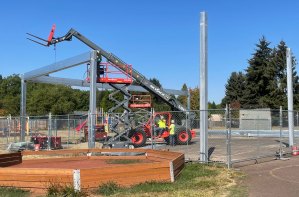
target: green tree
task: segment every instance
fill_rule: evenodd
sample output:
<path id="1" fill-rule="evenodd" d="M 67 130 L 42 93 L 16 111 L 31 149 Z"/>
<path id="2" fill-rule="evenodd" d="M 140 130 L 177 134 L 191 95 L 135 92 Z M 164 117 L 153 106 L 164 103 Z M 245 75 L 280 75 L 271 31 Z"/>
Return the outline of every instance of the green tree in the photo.
<path id="1" fill-rule="evenodd" d="M 21 82 L 19 76 L 15 74 L 12 75 L 4 78 L 3 79 L 1 75 L 0 86 L 0 106 L 2 115 L 6 115 L 10 114 L 15 116 L 19 114 L 20 108 L 20 92 Z"/>
<path id="2" fill-rule="evenodd" d="M 190 105 L 191 110 L 199 110 L 199 88 L 197 87 L 193 88 L 195 89 L 190 89 L 190 104 L 191 106 Z"/>
<path id="3" fill-rule="evenodd" d="M 272 64 L 275 65 L 276 70 L 275 71 L 275 76 L 274 80 L 273 85 L 275 89 L 272 94 L 267 95 L 269 100 L 270 98 L 272 101 L 272 108 L 278 109 L 280 105 L 287 109 L 287 74 L 286 55 L 286 51 L 287 47 L 285 42 L 281 41 L 277 47 L 273 49 L 273 55 Z M 294 101 L 294 105 L 298 110 L 299 104 L 299 86 L 297 73 L 295 69 L 296 69 L 296 60 L 294 56 L 292 56 L 292 60 L 293 80 L 293 87 Z"/>
<path id="4" fill-rule="evenodd" d="M 181 95 L 179 96 L 177 97 L 179 98 L 177 98 L 179 102 L 185 106 L 187 106 L 187 96 Z M 187 85 L 184 83 L 181 89 L 183 91 L 188 91 Z"/>
<path id="5" fill-rule="evenodd" d="M 228 80 L 227 84 L 225 86 L 225 97 L 223 98 L 221 104 L 223 108 L 224 106 L 225 108 L 226 104 L 236 103 L 234 102 L 244 103 L 244 92 L 246 89 L 246 79 L 245 75 L 241 72 L 233 72 Z"/>
<path id="6" fill-rule="evenodd" d="M 241 104 L 245 108 L 259 108 L 268 107 L 271 102 L 270 100 L 267 100 L 265 96 L 272 92 L 272 86 L 270 86 L 273 80 L 274 74 L 273 69 L 274 65 L 271 65 L 272 49 L 269 47 L 270 43 L 263 36 L 259 41 L 259 42 L 256 46 L 255 52 L 252 58 L 248 61 L 249 65 L 246 71 L 246 89 L 244 92 L 244 103 Z"/>

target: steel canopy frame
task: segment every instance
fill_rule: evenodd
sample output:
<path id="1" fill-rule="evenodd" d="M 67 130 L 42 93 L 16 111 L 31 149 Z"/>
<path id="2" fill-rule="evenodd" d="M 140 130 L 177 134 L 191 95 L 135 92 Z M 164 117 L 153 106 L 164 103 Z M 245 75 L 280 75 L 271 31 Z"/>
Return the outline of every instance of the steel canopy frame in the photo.
<path id="1" fill-rule="evenodd" d="M 46 76 L 52 73 L 63 70 L 86 63 L 90 62 L 90 72 L 91 76 L 89 85 L 90 89 L 89 108 L 89 113 L 92 115 L 89 118 L 88 124 L 89 128 L 88 133 L 89 138 L 88 145 L 89 148 L 94 148 L 95 143 L 94 141 L 93 135 L 94 130 L 96 121 L 95 117 L 96 107 L 96 69 L 98 54 L 97 56 L 97 51 L 93 51 L 60 61 L 50 65 L 39 68 L 21 75 L 21 104 L 20 108 L 21 115 L 20 113 L 21 121 L 21 136 L 20 134 L 21 141 L 25 141 L 25 136 L 26 114 L 26 82 L 32 80 L 37 77 Z"/>
<path id="2" fill-rule="evenodd" d="M 26 115 L 26 85 L 27 81 L 35 82 L 40 83 L 59 84 L 64 85 L 84 87 L 90 87 L 89 113 L 92 115 L 89 117 L 88 126 L 88 137 L 89 135 L 88 146 L 90 148 L 94 148 L 95 144 L 94 134 L 94 130 L 96 122 L 95 118 L 96 108 L 96 89 L 115 89 L 108 84 L 98 84 L 96 81 L 96 68 L 97 64 L 98 54 L 96 50 L 92 50 L 91 52 L 84 53 L 52 64 L 47 66 L 42 67 L 28 72 L 21 75 L 21 103 L 20 107 L 21 129 L 21 136 L 20 134 L 21 141 L 25 141 Z M 54 77 L 50 77 L 49 74 L 53 73 L 73 67 L 81 65 L 86 63 L 90 63 L 90 73 L 91 75 L 89 84 L 83 80 L 73 79 Z M 190 93 L 187 91 L 174 90 L 168 89 L 164 89 L 164 91 L 170 94 L 177 95 L 184 95 L 188 97 L 188 109 L 190 109 Z M 149 92 L 141 86 L 132 85 L 128 87 L 128 91 Z"/>

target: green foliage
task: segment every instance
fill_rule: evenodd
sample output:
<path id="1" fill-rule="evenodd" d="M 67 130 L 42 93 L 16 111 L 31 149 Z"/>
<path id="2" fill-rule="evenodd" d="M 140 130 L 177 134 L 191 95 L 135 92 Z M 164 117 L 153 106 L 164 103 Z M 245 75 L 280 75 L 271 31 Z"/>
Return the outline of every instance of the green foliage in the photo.
<path id="1" fill-rule="evenodd" d="M 191 110 L 199 110 L 199 88 L 197 87 L 193 88 L 195 89 L 190 89 L 190 104 L 191 106 L 190 105 Z"/>
<path id="2" fill-rule="evenodd" d="M 112 181 L 108 181 L 110 182 L 105 183 L 100 186 L 99 187 L 95 192 L 96 194 L 100 194 L 105 196 L 109 196 L 119 192 L 124 189 L 122 188 L 116 183 Z"/>
<path id="3" fill-rule="evenodd" d="M 181 96 L 177 96 L 179 97 L 177 98 L 179 102 L 185 106 L 187 106 L 187 96 L 179 95 Z M 187 85 L 185 84 L 184 83 L 181 89 L 183 91 L 188 91 Z"/>
<path id="4" fill-rule="evenodd" d="M 226 107 L 224 106 L 228 103 L 230 103 L 230 104 L 237 101 L 242 102 L 244 101 L 244 92 L 246 88 L 246 79 L 245 75 L 241 72 L 233 72 L 228 80 L 227 84 L 225 86 L 225 96 L 223 100 L 222 101 L 222 107 Z"/>
<path id="5" fill-rule="evenodd" d="M 30 192 L 25 190 L 20 189 L 12 187 L 0 187 L 0 196 L 3 197 L 18 197 L 23 196 L 21 197 L 26 197 L 30 195 Z"/>
<path id="6" fill-rule="evenodd" d="M 62 197 L 60 196 L 69 197 L 86 197 L 89 195 L 86 192 L 82 191 L 76 191 L 73 186 L 67 185 L 63 185 L 56 183 L 50 183 L 49 187 L 47 189 L 47 196 L 50 197 Z"/>
<path id="7" fill-rule="evenodd" d="M 262 37 L 256 45 L 256 49 L 251 58 L 248 62 L 248 66 L 245 74 L 233 72 L 227 82 L 225 96 L 222 101 L 222 108 L 228 103 L 235 108 L 268 108 L 277 109 L 281 106 L 286 107 L 287 103 L 287 85 L 286 62 L 286 44 L 282 40 L 276 48 L 270 48 L 270 42 L 267 41 L 265 37 Z M 296 61 L 293 56 L 293 82 L 294 100 L 295 108 L 299 106 L 299 85 L 298 81 L 299 79 L 295 70 Z"/>

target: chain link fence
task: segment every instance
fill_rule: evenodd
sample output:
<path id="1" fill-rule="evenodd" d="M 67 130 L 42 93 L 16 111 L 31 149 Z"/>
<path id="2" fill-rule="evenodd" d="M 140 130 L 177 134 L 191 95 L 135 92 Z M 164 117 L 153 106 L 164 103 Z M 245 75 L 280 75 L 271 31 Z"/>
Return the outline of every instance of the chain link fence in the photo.
<path id="1" fill-rule="evenodd" d="M 40 148 L 46 149 L 61 148 L 89 148 L 88 139 L 93 136 L 97 145 L 94 147 L 101 147 L 109 144 L 109 148 L 113 148 L 111 144 L 115 147 L 122 147 L 126 141 L 135 144 L 136 148 L 166 149 L 184 153 L 187 160 L 199 161 L 200 151 L 200 111 L 177 112 L 179 111 L 156 112 L 152 109 L 150 110 L 141 110 L 128 113 L 109 113 L 77 115 L 58 115 L 32 116 L 26 117 L 25 141 L 29 142 L 36 143 L 37 137 L 43 138 L 44 141 Z M 268 157 L 273 158 L 281 158 L 292 152 L 289 143 L 288 120 L 288 111 L 267 109 L 247 110 L 219 109 L 221 110 L 208 110 L 208 149 L 207 160 L 211 162 L 219 162 L 230 166 L 248 161 L 255 161 L 259 159 Z M 0 117 L 0 148 L 4 150 L 12 143 L 20 142 L 20 117 Z M 299 121 L 298 112 L 294 110 L 294 147 L 299 143 Z M 96 123 L 94 128 L 88 128 L 88 124 L 93 119 Z M 169 135 L 173 122 L 175 126 L 174 132 Z"/>

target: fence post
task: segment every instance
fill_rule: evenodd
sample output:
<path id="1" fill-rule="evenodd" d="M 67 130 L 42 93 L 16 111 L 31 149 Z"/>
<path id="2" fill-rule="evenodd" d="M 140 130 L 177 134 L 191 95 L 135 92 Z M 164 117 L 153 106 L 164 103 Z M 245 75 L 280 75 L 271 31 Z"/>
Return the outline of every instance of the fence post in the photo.
<path id="1" fill-rule="evenodd" d="M 6 136 L 7 138 L 7 145 L 9 143 L 11 131 L 12 130 L 11 126 L 12 128 L 11 124 L 12 120 L 11 122 L 12 117 L 11 119 L 11 115 L 10 113 L 7 119 L 8 121 L 8 132 Z"/>
<path id="2" fill-rule="evenodd" d="M 67 147 L 69 147 L 70 133 L 70 116 L 68 113 L 68 134 Z"/>
<path id="3" fill-rule="evenodd" d="M 50 111 L 48 119 L 48 147 L 49 151 L 51 148 L 51 143 L 52 129 L 52 116 Z"/>
<path id="4" fill-rule="evenodd" d="M 279 117 L 280 121 L 279 119 L 280 132 L 279 145 L 279 157 L 281 160 L 282 156 L 282 122 L 283 124 L 282 119 L 282 106 L 280 106 Z"/>
<path id="5" fill-rule="evenodd" d="M 226 133 L 226 137 L 227 153 L 227 166 L 229 170 L 231 167 L 231 123 L 232 119 L 231 118 L 231 114 L 230 105 L 227 104 L 226 107 L 225 113 L 225 117 L 226 125 L 225 123 L 226 131 L 227 131 Z"/>

